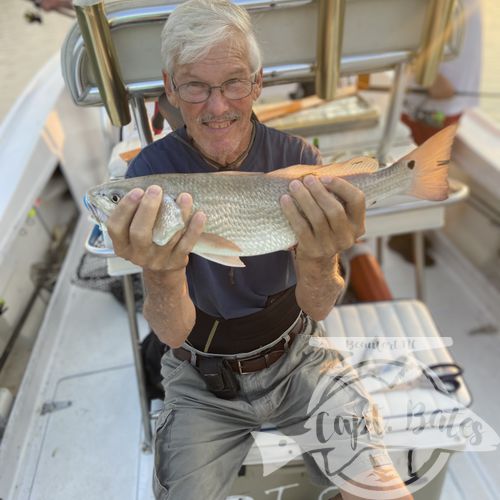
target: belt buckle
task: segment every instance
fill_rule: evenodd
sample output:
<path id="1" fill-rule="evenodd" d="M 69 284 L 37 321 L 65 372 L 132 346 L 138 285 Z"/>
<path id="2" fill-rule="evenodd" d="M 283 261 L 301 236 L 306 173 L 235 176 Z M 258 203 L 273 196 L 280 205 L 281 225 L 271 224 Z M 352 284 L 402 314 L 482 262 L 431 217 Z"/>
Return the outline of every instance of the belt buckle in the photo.
<path id="1" fill-rule="evenodd" d="M 268 355 L 271 354 L 267 352 L 260 355 L 257 355 L 252 357 L 240 359 L 236 359 L 236 363 L 238 368 L 238 373 L 241 375 L 252 373 L 254 373 L 254 371 L 244 371 L 242 366 L 242 362 L 244 362 L 262 358 L 264 359 L 265 366 L 266 368 L 270 366 L 269 362 L 268 361 Z"/>
<path id="2" fill-rule="evenodd" d="M 253 372 L 249 372 L 243 371 L 242 364 L 242 360 L 238 359 L 236 359 L 236 364 L 238 369 L 238 373 L 241 375 L 247 374 Z M 243 361 L 245 361 L 244 359 Z"/>
<path id="3" fill-rule="evenodd" d="M 265 368 L 268 368 L 274 363 L 269 361 L 269 356 L 275 351 L 271 351 L 267 352 L 262 354 L 263 355 L 255 356 L 250 358 L 242 359 L 244 360 L 237 359 L 236 362 L 238 369 L 238 373 L 241 375 L 252 373 L 256 372 L 254 371 L 244 371 L 242 367 L 242 362 L 248 361 L 254 359 L 262 358 L 264 360 Z M 283 354 L 287 351 L 285 350 L 284 349 Z"/>

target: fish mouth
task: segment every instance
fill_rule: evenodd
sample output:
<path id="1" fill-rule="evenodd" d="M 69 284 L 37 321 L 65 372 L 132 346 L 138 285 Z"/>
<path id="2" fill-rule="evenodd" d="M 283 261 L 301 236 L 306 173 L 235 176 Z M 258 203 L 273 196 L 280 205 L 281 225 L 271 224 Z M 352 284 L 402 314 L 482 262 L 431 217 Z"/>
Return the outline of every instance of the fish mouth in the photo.
<path id="1" fill-rule="evenodd" d="M 106 221 L 107 217 L 105 213 L 90 201 L 88 194 L 85 194 L 83 201 L 84 205 L 91 215 L 91 217 L 95 223 L 100 225 Z"/>

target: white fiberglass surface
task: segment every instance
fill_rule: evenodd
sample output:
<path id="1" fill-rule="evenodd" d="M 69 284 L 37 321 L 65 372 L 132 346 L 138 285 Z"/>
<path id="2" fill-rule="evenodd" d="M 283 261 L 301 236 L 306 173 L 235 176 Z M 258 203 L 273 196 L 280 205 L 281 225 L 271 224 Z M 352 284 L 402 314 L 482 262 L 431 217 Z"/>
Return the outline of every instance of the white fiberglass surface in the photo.
<path id="1" fill-rule="evenodd" d="M 0 448 L 0 498 L 73 499 L 152 498 L 148 482 L 140 479 L 141 474 L 150 479 L 152 455 L 141 452 L 142 425 L 126 310 L 111 294 L 85 288 L 72 284 L 79 259 L 83 252 L 83 237 L 88 229 L 88 224 L 81 224 L 73 246 L 60 277 L 66 283 L 58 285 L 43 325 L 5 435 Z M 44 404 L 54 405 L 53 411 L 43 414 L 42 408 Z M 142 321 L 141 330 L 146 331 Z"/>

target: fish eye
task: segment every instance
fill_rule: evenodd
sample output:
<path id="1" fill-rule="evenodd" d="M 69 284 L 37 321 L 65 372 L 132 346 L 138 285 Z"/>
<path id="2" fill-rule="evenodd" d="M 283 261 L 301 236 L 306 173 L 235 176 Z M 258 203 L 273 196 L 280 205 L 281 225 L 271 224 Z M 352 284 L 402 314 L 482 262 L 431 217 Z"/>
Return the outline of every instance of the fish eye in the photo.
<path id="1" fill-rule="evenodd" d="M 121 195 L 117 192 L 112 192 L 109 197 L 112 202 L 116 204 L 118 204 L 121 199 Z"/>

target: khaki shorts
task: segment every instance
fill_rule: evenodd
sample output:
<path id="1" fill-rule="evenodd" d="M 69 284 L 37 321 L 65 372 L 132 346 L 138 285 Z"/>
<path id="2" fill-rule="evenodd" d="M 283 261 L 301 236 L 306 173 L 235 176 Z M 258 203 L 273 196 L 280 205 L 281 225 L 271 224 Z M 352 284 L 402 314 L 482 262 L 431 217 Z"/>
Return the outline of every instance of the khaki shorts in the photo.
<path id="1" fill-rule="evenodd" d="M 207 390 L 203 379 L 188 361 L 178 361 L 169 350 L 162 359 L 162 371 L 166 396 L 164 408 L 157 421 L 154 450 L 154 489 L 156 498 L 174 500 L 198 499 L 213 500 L 225 499 L 253 442 L 252 432 L 258 432 L 263 423 L 272 423 L 280 431 L 296 440 L 300 447 L 312 481 L 321 485 L 331 485 L 339 475 L 351 477 L 372 467 L 391 463 L 381 440 L 381 424 L 369 398 L 354 371 L 335 350 L 313 345 L 310 336 L 325 336 L 321 326 L 307 318 L 303 333 L 297 336 L 288 352 L 268 368 L 254 373 L 237 375 L 241 388 L 239 395 L 235 400 L 220 399 Z"/>

